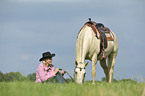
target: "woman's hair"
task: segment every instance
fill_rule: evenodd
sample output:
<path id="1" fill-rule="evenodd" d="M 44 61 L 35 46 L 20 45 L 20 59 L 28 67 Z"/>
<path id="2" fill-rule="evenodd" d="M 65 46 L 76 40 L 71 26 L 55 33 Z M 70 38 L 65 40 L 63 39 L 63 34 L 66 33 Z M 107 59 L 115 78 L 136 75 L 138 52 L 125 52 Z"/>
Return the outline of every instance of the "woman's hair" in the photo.
<path id="1" fill-rule="evenodd" d="M 45 60 L 42 61 L 42 62 L 45 66 L 47 64 Z"/>

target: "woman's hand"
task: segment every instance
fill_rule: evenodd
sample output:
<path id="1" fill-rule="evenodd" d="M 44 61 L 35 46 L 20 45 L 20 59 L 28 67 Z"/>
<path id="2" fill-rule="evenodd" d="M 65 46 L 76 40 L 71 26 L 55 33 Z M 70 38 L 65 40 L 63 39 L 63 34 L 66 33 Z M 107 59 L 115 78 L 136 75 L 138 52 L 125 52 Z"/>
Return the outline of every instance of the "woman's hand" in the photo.
<path id="1" fill-rule="evenodd" d="M 55 71 L 55 75 L 58 71 L 59 73 L 59 68 L 56 68 Z"/>
<path id="2" fill-rule="evenodd" d="M 65 74 L 67 72 L 63 70 L 62 70 L 61 74 Z"/>

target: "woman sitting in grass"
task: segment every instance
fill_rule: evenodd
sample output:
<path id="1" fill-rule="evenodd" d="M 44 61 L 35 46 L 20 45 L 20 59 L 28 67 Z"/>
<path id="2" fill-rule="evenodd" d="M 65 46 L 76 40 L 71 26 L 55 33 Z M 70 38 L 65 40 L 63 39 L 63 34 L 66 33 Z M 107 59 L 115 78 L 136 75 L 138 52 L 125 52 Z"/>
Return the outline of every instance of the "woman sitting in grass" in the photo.
<path id="1" fill-rule="evenodd" d="M 61 73 L 59 73 L 59 68 L 56 68 L 56 70 L 52 64 L 52 57 L 56 56 L 54 55 L 56 54 L 51 54 L 50 52 L 46 52 L 42 54 L 42 58 L 38 61 L 42 61 L 42 62 L 38 67 L 36 73 L 36 82 L 35 80 L 36 83 L 49 82 L 54 82 L 65 83 L 65 78 L 64 80 L 63 75 L 65 72 L 63 69 Z"/>

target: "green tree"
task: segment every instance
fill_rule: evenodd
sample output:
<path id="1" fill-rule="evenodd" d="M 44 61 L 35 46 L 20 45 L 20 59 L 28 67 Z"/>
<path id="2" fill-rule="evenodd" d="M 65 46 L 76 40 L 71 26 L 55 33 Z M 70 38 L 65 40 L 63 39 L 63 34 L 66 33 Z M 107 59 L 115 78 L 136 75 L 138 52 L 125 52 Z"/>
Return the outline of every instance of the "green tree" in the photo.
<path id="1" fill-rule="evenodd" d="M 125 82 L 137 83 L 137 81 L 130 79 L 123 79 L 118 81 Z"/>
<path id="2" fill-rule="evenodd" d="M 27 75 L 27 79 L 31 81 L 35 81 L 36 79 L 36 73 L 31 73 L 33 74 L 29 74 Z"/>
<path id="3" fill-rule="evenodd" d="M 4 76 L 4 80 L 7 81 L 24 81 L 25 79 L 25 77 L 19 72 L 9 72 L 11 73 L 6 73 Z"/>
<path id="4" fill-rule="evenodd" d="M 114 77 L 112 81 L 114 82 L 118 82 Z M 106 81 L 106 78 L 104 77 L 103 76 L 102 81 Z"/>
<path id="5" fill-rule="evenodd" d="M 1 83 L 4 79 L 4 75 L 0 70 L 0 81 Z"/>

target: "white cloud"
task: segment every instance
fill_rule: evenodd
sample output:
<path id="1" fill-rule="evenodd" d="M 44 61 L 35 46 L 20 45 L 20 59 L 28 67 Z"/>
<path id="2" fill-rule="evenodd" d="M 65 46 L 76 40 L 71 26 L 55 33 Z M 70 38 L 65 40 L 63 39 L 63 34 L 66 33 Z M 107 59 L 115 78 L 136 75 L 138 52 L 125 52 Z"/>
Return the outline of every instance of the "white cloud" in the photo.
<path id="1" fill-rule="evenodd" d="M 26 54 L 24 54 L 20 57 L 25 60 L 26 60 L 30 58 L 30 55 Z"/>
<path id="2" fill-rule="evenodd" d="M 22 60 L 29 60 L 35 57 L 37 57 L 33 54 L 22 54 L 21 57 Z"/>

